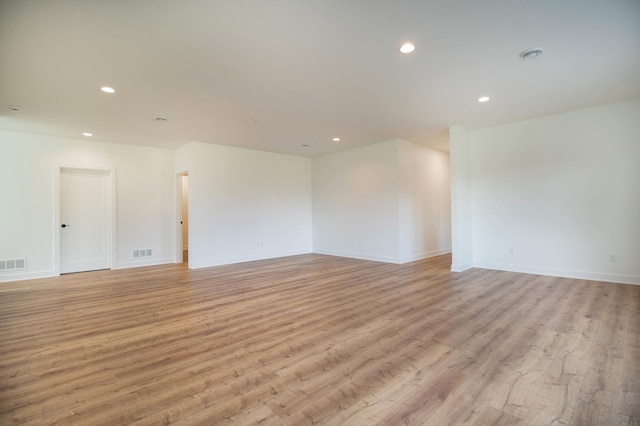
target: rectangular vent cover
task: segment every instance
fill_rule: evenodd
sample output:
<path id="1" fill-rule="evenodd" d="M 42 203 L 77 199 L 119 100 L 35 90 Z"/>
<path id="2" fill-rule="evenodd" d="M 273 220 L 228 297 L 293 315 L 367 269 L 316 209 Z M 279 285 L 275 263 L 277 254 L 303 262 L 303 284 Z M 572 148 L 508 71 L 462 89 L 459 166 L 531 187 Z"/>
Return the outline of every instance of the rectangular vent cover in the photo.
<path id="1" fill-rule="evenodd" d="M 8 259 L 4 260 L 0 260 L 0 271 L 21 270 L 26 269 L 26 259 Z"/>
<path id="2" fill-rule="evenodd" d="M 152 256 L 152 249 L 137 249 L 133 250 L 133 258 L 149 257 Z"/>

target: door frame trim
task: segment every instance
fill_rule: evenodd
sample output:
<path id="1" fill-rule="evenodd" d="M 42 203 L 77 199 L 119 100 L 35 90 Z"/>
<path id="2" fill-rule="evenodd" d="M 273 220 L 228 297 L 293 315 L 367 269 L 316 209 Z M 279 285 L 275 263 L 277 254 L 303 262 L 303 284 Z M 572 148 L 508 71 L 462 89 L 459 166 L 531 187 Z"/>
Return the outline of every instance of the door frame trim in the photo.
<path id="1" fill-rule="evenodd" d="M 116 168 L 108 166 L 101 166 L 77 164 L 60 163 L 55 166 L 54 173 L 54 197 L 53 202 L 54 206 L 53 225 L 53 242 L 54 264 L 54 275 L 58 277 L 61 273 L 61 246 L 60 223 L 60 209 L 61 205 L 60 200 L 60 179 L 63 169 L 77 169 L 92 170 L 104 172 L 108 172 L 108 178 L 107 180 L 109 197 L 108 198 L 108 219 L 110 223 L 108 240 L 109 244 L 108 253 L 109 257 L 108 264 L 109 269 L 114 269 L 114 262 L 117 257 L 116 220 Z"/>
<path id="2" fill-rule="evenodd" d="M 175 244 L 176 253 L 175 256 L 175 263 L 183 263 L 183 249 L 184 251 L 182 240 L 182 225 L 180 222 L 182 218 L 182 176 L 189 176 L 189 172 L 188 169 L 177 173 L 175 182 L 176 186 L 176 213 Z M 191 180 L 189 179 L 188 205 L 187 218 L 189 224 L 189 216 L 191 216 L 190 202 L 191 188 Z M 190 251 L 191 241 L 189 237 L 187 250 Z M 189 268 L 191 263 L 191 255 L 189 255 Z"/>

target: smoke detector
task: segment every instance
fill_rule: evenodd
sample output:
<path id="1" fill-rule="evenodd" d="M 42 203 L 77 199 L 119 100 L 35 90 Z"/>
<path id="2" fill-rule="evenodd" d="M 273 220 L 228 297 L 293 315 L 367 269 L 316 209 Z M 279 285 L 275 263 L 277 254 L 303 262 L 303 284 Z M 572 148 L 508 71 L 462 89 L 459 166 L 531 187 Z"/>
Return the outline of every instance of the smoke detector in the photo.
<path id="1" fill-rule="evenodd" d="M 19 112 L 21 109 L 21 107 L 17 105 L 9 105 L 8 108 L 10 111 L 15 112 Z"/>

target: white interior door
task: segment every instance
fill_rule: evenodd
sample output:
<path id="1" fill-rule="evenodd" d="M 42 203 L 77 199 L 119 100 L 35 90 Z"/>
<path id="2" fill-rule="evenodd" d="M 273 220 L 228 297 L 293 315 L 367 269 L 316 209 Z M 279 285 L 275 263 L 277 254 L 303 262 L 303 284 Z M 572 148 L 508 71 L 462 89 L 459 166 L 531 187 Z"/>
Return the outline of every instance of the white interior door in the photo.
<path id="1" fill-rule="evenodd" d="M 61 168 L 60 181 L 60 269 L 61 273 L 68 273 L 104 269 L 110 268 L 111 223 L 110 204 L 111 197 L 110 190 L 110 171 L 68 168 Z"/>

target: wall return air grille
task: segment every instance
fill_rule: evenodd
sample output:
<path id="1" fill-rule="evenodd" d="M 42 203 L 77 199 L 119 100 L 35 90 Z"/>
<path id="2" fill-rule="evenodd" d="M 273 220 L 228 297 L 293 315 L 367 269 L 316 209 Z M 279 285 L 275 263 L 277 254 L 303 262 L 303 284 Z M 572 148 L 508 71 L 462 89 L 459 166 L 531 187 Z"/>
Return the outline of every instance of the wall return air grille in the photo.
<path id="1" fill-rule="evenodd" d="M 4 271 L 21 270 L 26 269 L 26 259 L 7 259 L 5 260 L 0 260 L 0 272 Z"/>
<path id="2" fill-rule="evenodd" d="M 135 249 L 137 250 L 133 250 L 133 258 L 137 258 L 148 257 L 152 256 L 152 249 Z"/>

